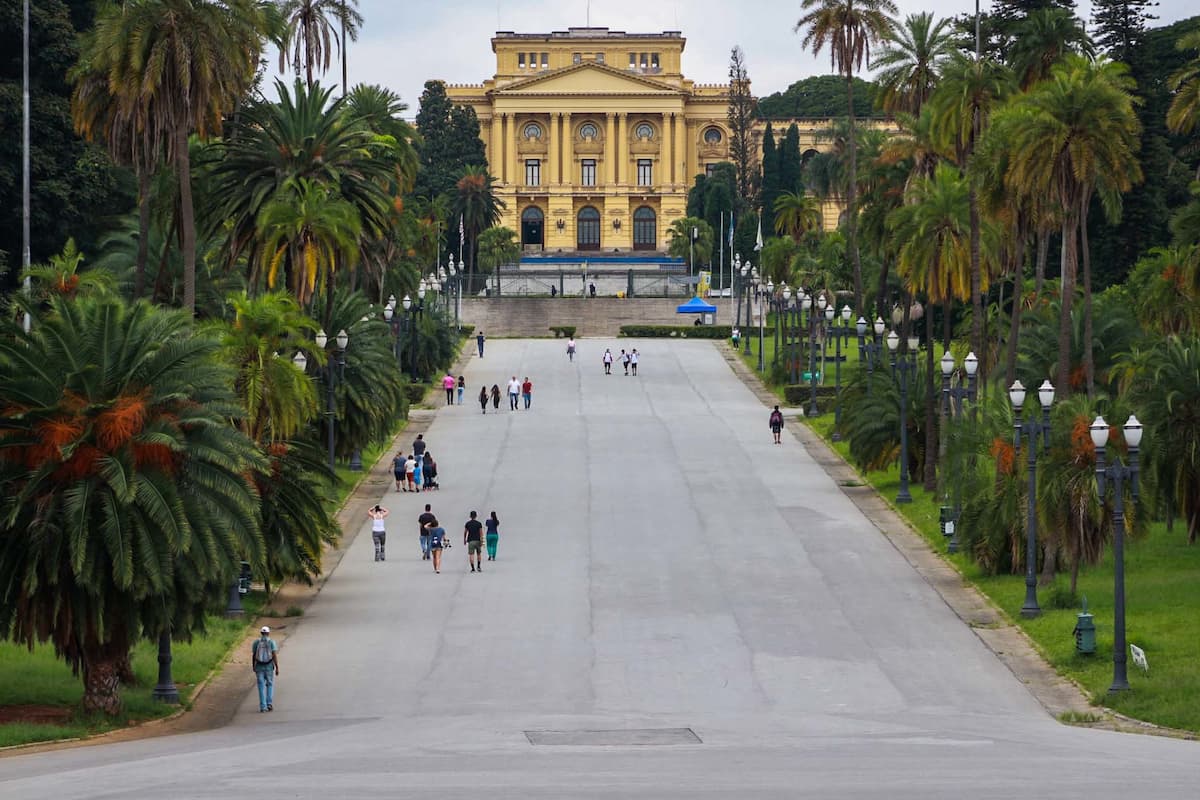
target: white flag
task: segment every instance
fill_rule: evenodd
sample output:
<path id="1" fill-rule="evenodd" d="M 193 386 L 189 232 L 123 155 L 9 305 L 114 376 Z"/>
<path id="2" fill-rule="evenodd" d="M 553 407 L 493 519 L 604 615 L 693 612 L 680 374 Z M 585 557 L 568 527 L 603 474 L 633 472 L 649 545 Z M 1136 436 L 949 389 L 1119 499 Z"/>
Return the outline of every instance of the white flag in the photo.
<path id="1" fill-rule="evenodd" d="M 761 215 L 759 216 L 756 243 L 754 249 L 756 251 L 762 251 L 764 244 L 761 223 Z"/>
<path id="2" fill-rule="evenodd" d="M 460 215 L 459 233 L 460 235 L 460 250 L 464 246 L 465 242 L 464 215 Z"/>

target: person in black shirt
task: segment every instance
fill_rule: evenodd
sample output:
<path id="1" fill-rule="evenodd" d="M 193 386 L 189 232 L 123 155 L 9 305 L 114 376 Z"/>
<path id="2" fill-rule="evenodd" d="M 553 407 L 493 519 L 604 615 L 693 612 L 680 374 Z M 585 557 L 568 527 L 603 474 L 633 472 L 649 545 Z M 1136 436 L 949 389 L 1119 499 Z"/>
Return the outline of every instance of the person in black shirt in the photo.
<path id="1" fill-rule="evenodd" d="M 426 527 L 428 523 L 435 521 L 435 517 L 431 512 L 431 504 L 425 504 L 424 512 L 418 517 L 419 537 L 423 560 L 429 560 L 430 554 L 429 529 Z"/>
<path id="2" fill-rule="evenodd" d="M 423 438 L 423 434 L 418 434 L 412 445 L 413 453 L 416 458 L 421 458 L 425 452 L 426 448 L 426 444 Z"/>
<path id="3" fill-rule="evenodd" d="M 464 544 L 467 548 L 471 572 L 482 572 L 482 557 L 481 559 L 483 525 L 477 519 L 476 511 L 471 511 L 464 528 Z"/>

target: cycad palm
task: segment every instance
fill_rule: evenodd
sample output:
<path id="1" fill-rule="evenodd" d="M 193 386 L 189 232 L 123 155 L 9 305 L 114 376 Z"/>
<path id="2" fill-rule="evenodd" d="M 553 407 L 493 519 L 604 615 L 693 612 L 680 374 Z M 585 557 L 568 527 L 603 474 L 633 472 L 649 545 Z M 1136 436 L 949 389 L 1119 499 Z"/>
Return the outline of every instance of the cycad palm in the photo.
<path id="1" fill-rule="evenodd" d="M 880 53 L 873 61 L 872 68 L 879 71 L 877 82 L 881 88 L 880 104 L 885 112 L 892 113 L 902 112 L 917 115 L 934 90 L 940 66 L 955 51 L 948 19 L 936 20 L 930 11 L 907 16 L 903 23 L 894 27 L 886 37 Z"/>
<path id="2" fill-rule="evenodd" d="M 796 24 L 794 30 L 804 32 L 803 47 L 812 49 L 815 55 L 828 45 L 833 67 L 846 79 L 849 124 L 848 155 L 848 179 L 846 183 L 847 217 L 847 236 L 854 272 L 856 310 L 861 314 L 864 297 L 861 261 L 857 240 L 857 215 L 856 198 L 857 162 L 853 82 L 854 74 L 870 61 L 870 47 L 887 36 L 892 29 L 897 6 L 890 0 L 803 0 L 804 15 Z"/>
<path id="3" fill-rule="evenodd" d="M 30 645 L 47 640 L 83 679 L 86 711 L 118 712 L 117 673 L 135 639 L 168 631 L 185 638 L 202 625 L 205 605 L 224 593 L 241 558 L 260 564 L 262 553 L 256 498 L 245 476 L 258 462 L 253 443 L 228 422 L 240 414 L 225 371 L 216 359 L 217 338 L 192 331 L 188 315 L 106 297 L 53 300 L 26 335 L 10 322 L 0 337 L 0 430 L 5 443 L 0 460 L 0 598 L 0 636 Z"/>

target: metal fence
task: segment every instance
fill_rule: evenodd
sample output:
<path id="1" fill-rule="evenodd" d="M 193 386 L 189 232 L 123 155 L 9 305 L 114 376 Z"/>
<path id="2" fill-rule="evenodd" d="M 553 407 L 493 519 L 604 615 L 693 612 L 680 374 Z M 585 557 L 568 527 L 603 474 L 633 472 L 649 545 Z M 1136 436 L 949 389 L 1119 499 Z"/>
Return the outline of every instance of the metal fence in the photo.
<path id="1" fill-rule="evenodd" d="M 692 297 L 697 278 L 686 274 L 674 274 L 659 270 L 616 270 L 508 271 L 502 270 L 488 281 L 486 288 L 479 289 L 477 297 L 506 296 L 589 296 L 593 293 L 598 297 Z"/>

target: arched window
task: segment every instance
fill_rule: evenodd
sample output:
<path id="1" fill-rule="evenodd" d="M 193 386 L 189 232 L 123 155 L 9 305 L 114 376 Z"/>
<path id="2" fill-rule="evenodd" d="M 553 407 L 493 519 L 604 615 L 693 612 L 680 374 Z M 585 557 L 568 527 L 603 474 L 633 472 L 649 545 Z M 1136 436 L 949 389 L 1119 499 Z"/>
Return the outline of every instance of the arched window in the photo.
<path id="1" fill-rule="evenodd" d="M 723 135 L 720 129 L 715 127 L 710 127 L 704 131 L 704 140 L 707 145 L 719 145 L 723 138 Z"/>
<path id="2" fill-rule="evenodd" d="M 596 125 L 590 122 L 586 122 L 579 128 L 579 134 L 582 139 L 597 139 L 599 131 Z"/>
<path id="3" fill-rule="evenodd" d="M 648 140 L 653 138 L 654 134 L 654 128 L 649 123 L 643 122 L 636 126 L 635 131 L 635 136 L 639 139 L 644 139 Z"/>
<path id="4" fill-rule="evenodd" d="M 656 246 L 656 212 L 651 208 L 643 206 L 637 209 L 633 215 L 633 246 L 635 250 L 653 250 Z"/>
<path id="5" fill-rule="evenodd" d="M 533 245 L 539 247 L 544 245 L 544 214 L 538 206 L 529 206 L 521 212 L 521 242 L 523 246 Z"/>
<path id="6" fill-rule="evenodd" d="M 531 122 L 526 125 L 523 130 L 523 134 L 526 139 L 531 139 L 540 140 L 542 133 L 541 127 L 537 124 Z"/>
<path id="7" fill-rule="evenodd" d="M 580 209 L 577 218 L 577 250 L 600 250 L 600 222 L 601 216 L 598 210 L 590 206 Z"/>

